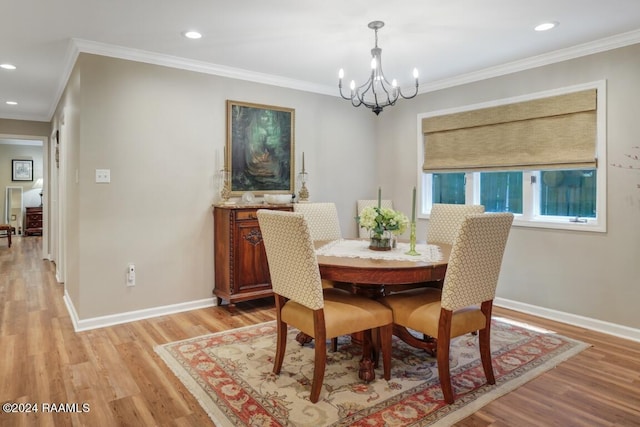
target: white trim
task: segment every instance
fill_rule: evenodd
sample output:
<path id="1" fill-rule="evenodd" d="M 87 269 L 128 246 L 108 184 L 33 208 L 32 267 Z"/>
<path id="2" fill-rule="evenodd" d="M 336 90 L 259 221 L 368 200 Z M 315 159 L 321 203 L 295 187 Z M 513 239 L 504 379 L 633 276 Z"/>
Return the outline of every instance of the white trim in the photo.
<path id="1" fill-rule="evenodd" d="M 110 315 L 102 316 L 80 320 L 73 304 L 65 288 L 63 299 L 70 315 L 75 332 L 79 332 L 121 324 L 151 318 L 187 311 L 215 306 L 215 298 L 209 298 L 181 303 L 144 309 Z"/>
<path id="2" fill-rule="evenodd" d="M 73 304 L 65 289 L 63 298 L 71 319 L 75 331 L 78 332 L 105 327 L 151 318 L 187 311 L 215 306 L 215 298 L 210 298 L 134 311 L 80 320 Z M 640 330 L 625 326 L 586 317 L 497 297 L 494 301 L 495 305 L 501 307 L 559 322 L 565 323 L 629 340 L 640 342 Z"/>
<path id="3" fill-rule="evenodd" d="M 612 323 L 569 313 L 532 305 L 516 301 L 496 297 L 493 303 L 497 306 L 541 317 L 547 319 L 585 328 L 591 330 L 633 341 L 640 342 L 640 330 L 622 325 Z"/>
<path id="4" fill-rule="evenodd" d="M 419 94 L 426 93 L 497 77 L 556 63 L 611 50 L 635 44 L 640 42 L 640 30 L 634 30 L 629 32 L 616 35 L 592 42 L 554 51 L 512 62 L 446 79 L 427 84 L 420 84 Z"/>
<path id="5" fill-rule="evenodd" d="M 145 51 L 80 39 L 71 39 L 67 54 L 65 70 L 60 79 L 56 95 L 49 109 L 48 118 L 42 118 L 42 121 L 50 121 L 57 106 L 79 53 L 83 52 L 188 70 L 227 77 L 333 96 L 339 97 L 336 87 L 323 85 L 240 69 Z M 626 33 L 520 60 L 430 83 L 421 83 L 419 94 L 427 93 L 517 72 L 635 44 L 640 42 L 640 30 L 635 30 Z"/>
<path id="6" fill-rule="evenodd" d="M 167 55 L 162 55 L 152 52 L 79 39 L 71 39 L 78 51 L 88 53 L 145 63 L 164 66 L 237 79 L 278 86 L 327 95 L 337 95 L 335 87 L 322 85 L 248 70 Z"/>

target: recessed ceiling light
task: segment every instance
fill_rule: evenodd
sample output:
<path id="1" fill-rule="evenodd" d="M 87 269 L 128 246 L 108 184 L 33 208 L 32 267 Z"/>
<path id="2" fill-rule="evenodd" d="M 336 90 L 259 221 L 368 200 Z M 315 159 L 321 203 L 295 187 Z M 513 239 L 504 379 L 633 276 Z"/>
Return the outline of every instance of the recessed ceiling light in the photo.
<path id="1" fill-rule="evenodd" d="M 547 31 L 552 29 L 556 27 L 559 24 L 556 22 L 546 22 L 538 25 L 533 29 L 536 31 Z"/>
<path id="2" fill-rule="evenodd" d="M 15 101 L 6 101 L 6 104 L 9 105 L 16 105 L 19 104 Z"/>
<path id="3" fill-rule="evenodd" d="M 0 68 L 6 69 L 9 70 L 15 70 L 16 68 L 15 66 L 11 64 L 6 63 L 4 64 L 0 64 Z"/>
<path id="4" fill-rule="evenodd" d="M 196 31 L 187 31 L 183 32 L 184 37 L 191 39 L 200 39 L 202 36 L 202 34 Z"/>

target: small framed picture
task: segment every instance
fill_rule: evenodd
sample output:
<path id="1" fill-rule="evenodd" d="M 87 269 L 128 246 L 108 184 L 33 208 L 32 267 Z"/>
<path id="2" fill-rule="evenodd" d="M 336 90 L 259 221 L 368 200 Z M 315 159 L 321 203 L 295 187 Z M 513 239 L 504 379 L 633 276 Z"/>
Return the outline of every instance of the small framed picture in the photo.
<path id="1" fill-rule="evenodd" d="M 12 162 L 12 181 L 33 181 L 33 160 L 18 160 L 14 159 Z"/>

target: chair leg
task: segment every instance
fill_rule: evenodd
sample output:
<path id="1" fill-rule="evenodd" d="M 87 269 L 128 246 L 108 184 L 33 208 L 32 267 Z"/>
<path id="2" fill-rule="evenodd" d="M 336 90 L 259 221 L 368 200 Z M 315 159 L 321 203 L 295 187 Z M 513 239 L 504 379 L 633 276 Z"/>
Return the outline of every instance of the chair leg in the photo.
<path id="1" fill-rule="evenodd" d="M 439 378 L 444 397 L 445 403 L 452 404 L 454 401 L 454 395 L 451 382 L 449 357 L 450 349 L 450 343 L 451 339 L 450 335 L 452 318 L 452 312 L 441 308 L 437 342 L 437 359 Z"/>
<path id="2" fill-rule="evenodd" d="M 331 339 L 331 350 L 332 352 L 336 352 L 338 348 L 338 338 L 336 337 Z"/>
<path id="3" fill-rule="evenodd" d="M 486 379 L 488 384 L 495 384 L 495 378 L 492 365 L 490 342 L 491 318 L 492 305 L 491 300 L 482 304 L 481 308 L 487 320 L 485 328 L 479 331 L 479 347 L 481 359 Z"/>
<path id="4" fill-rule="evenodd" d="M 326 362 L 326 339 L 324 338 L 316 337 L 315 342 L 314 371 L 313 380 L 311 389 L 310 400 L 312 403 L 316 403 L 319 399 L 319 397 L 322 387 L 325 372 Z"/>
<path id="5" fill-rule="evenodd" d="M 274 359 L 273 374 L 279 374 L 281 370 L 286 349 L 287 324 L 278 320 L 277 325 L 277 340 L 276 353 Z"/>
<path id="6" fill-rule="evenodd" d="M 452 404 L 454 401 L 454 396 L 451 383 L 449 355 L 450 340 L 448 336 L 438 340 L 437 359 L 439 378 L 444 397 L 445 403 Z"/>
<path id="7" fill-rule="evenodd" d="M 490 331 L 486 328 L 479 331 L 479 340 L 480 354 L 483 367 L 486 379 L 488 384 L 495 384 L 495 380 L 492 363 L 490 344 Z"/>
<path id="8" fill-rule="evenodd" d="M 281 314 L 280 316 L 281 309 L 284 304 L 284 299 L 280 296 L 276 295 L 277 328 L 277 337 L 276 352 L 274 360 L 273 374 L 279 374 L 281 370 L 286 349 L 287 325 L 285 322 L 281 321 Z"/>
<path id="9" fill-rule="evenodd" d="M 381 336 L 382 332 L 380 328 L 376 328 L 371 331 L 371 357 L 373 362 L 373 366 L 376 370 L 379 366 L 379 361 L 381 346 Z"/>
<path id="10" fill-rule="evenodd" d="M 391 362 L 392 344 L 392 340 L 393 324 L 388 324 L 390 325 L 383 326 L 379 328 L 380 342 L 381 349 L 383 361 L 383 374 L 385 380 L 390 380 L 391 376 Z"/>

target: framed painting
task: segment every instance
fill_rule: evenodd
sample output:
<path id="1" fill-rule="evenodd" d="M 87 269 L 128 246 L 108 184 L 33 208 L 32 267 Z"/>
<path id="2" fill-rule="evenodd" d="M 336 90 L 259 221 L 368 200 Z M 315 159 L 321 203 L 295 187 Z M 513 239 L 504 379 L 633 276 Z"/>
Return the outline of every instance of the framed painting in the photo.
<path id="1" fill-rule="evenodd" d="M 295 109 L 227 100 L 227 136 L 225 156 L 225 167 L 229 172 L 231 196 L 239 196 L 246 192 L 261 195 L 272 193 L 294 193 L 294 135 Z"/>
<path id="2" fill-rule="evenodd" d="M 33 160 L 18 160 L 14 159 L 12 162 L 12 181 L 33 181 Z"/>

